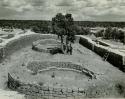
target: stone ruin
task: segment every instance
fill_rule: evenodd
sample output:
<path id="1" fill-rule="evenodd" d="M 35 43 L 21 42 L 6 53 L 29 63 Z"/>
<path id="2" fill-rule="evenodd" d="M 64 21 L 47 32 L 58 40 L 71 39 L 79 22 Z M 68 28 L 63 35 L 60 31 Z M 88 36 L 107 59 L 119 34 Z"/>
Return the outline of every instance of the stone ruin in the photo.
<path id="1" fill-rule="evenodd" d="M 48 95 L 49 96 L 51 95 L 59 97 L 71 97 L 77 95 L 78 93 L 82 95 L 86 95 L 84 94 L 86 93 L 84 89 L 78 87 L 74 89 L 72 88 L 61 87 L 53 86 L 44 85 L 41 80 L 43 75 L 42 76 L 42 72 L 43 74 L 49 71 L 55 71 L 50 75 L 51 79 L 52 79 L 57 77 L 55 73 L 57 71 L 69 71 L 77 73 L 81 75 L 84 75 L 86 80 L 87 81 L 96 79 L 96 75 L 91 71 L 87 69 L 80 65 L 72 63 L 73 62 L 55 62 L 47 61 L 41 62 L 43 61 L 35 61 L 37 60 L 29 62 L 28 61 L 27 65 L 23 66 L 13 66 L 8 74 L 8 84 L 7 82 L 8 88 L 9 88 L 13 90 L 17 91 L 24 94 L 33 96 L 35 95 L 41 97 Z M 50 53 L 52 54 L 63 53 L 62 49 L 61 48 L 61 42 L 55 39 L 46 39 L 42 40 L 38 40 L 32 43 L 32 49 L 36 51 L 38 51 L 44 53 Z M 62 73 L 62 75 L 64 74 L 66 73 Z"/>
<path id="2" fill-rule="evenodd" d="M 32 47 L 33 50 L 45 53 L 57 54 L 58 53 L 63 53 L 61 47 L 61 42 L 57 40 L 53 39 L 47 39 L 43 40 L 39 40 L 35 42 L 33 42 Z"/>
<path id="3" fill-rule="evenodd" d="M 27 95 L 36 95 L 40 97 L 42 97 L 48 95 L 48 96 L 51 95 L 59 97 L 72 97 L 74 95 L 78 95 L 78 93 L 84 96 L 86 92 L 84 89 L 80 88 L 75 89 L 67 88 L 59 88 L 55 87 L 45 86 L 41 83 L 37 82 L 37 79 L 40 79 L 39 75 L 43 75 L 40 73 L 50 70 L 50 71 L 52 70 L 56 71 L 54 70 L 70 71 L 77 72 L 81 74 L 86 76 L 88 80 L 91 80 L 96 79 L 96 75 L 93 72 L 86 69 L 79 65 L 71 63 L 72 62 L 51 62 L 45 61 L 47 62 L 36 61 L 32 61 L 28 63 L 26 67 L 16 66 L 10 69 L 12 70 L 8 73 L 8 88 L 10 88 L 11 89 Z M 28 81 L 26 77 L 26 76 L 28 75 Z M 36 79 L 35 82 L 34 84 L 34 79 Z M 56 75 L 55 76 L 56 78 Z"/>

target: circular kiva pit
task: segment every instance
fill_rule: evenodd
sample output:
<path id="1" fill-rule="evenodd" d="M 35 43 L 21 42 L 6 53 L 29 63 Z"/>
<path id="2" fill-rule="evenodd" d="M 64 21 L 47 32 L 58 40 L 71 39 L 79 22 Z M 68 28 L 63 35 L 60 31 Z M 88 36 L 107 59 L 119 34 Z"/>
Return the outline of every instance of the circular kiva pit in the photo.
<path id="1" fill-rule="evenodd" d="M 47 39 L 43 40 L 40 40 L 33 42 L 32 47 L 32 49 L 40 52 L 49 53 L 53 53 L 51 54 L 56 53 L 54 54 L 58 53 L 62 53 L 61 46 L 61 42 L 55 39 Z"/>
<path id="2" fill-rule="evenodd" d="M 36 61 L 32 61 L 27 64 L 27 66 L 15 66 L 12 68 L 11 69 L 9 74 L 8 72 L 8 87 L 11 89 L 21 92 L 25 94 L 31 94 L 31 93 L 43 95 L 43 94 L 46 90 L 48 93 L 55 92 L 55 94 L 59 93 L 60 91 L 60 95 L 65 94 L 63 93 L 68 93 L 69 91 L 66 91 L 70 89 L 70 93 L 71 92 L 77 92 L 81 87 L 81 92 L 83 92 L 82 89 L 83 88 L 86 86 L 86 82 L 87 83 L 95 79 L 97 79 L 96 78 L 95 74 L 87 69 L 86 69 L 79 65 L 71 63 L 72 62 L 51 62 L 45 61 L 47 62 Z M 56 93 L 55 91 L 56 89 Z"/>

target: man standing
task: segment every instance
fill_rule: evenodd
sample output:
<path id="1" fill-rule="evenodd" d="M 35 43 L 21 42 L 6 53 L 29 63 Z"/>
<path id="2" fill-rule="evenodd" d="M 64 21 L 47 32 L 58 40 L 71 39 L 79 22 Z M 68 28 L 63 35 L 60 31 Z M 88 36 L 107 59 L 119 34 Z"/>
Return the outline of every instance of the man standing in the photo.
<path id="1" fill-rule="evenodd" d="M 73 49 L 70 43 L 69 49 L 70 55 L 72 55 L 72 51 Z"/>

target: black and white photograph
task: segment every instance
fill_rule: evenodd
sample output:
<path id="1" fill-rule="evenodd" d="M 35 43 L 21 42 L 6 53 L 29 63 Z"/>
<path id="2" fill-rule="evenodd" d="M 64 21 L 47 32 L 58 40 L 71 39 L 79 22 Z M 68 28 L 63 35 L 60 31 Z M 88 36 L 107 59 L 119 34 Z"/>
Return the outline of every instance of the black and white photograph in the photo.
<path id="1" fill-rule="evenodd" d="M 103 99 L 116 98 L 125 99 L 125 0 L 0 0 L 0 99 L 83 99 L 88 98 Z"/>

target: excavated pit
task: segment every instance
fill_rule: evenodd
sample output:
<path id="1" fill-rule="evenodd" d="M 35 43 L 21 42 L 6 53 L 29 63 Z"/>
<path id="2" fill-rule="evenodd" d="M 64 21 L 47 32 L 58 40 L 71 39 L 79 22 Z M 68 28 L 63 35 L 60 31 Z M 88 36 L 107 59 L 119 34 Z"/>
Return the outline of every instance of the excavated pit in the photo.
<path id="1" fill-rule="evenodd" d="M 31 63 L 30 61 L 26 67 L 17 66 L 13 66 L 13 67 L 8 75 L 9 79 L 10 78 L 8 82 L 8 87 L 15 90 L 19 91 L 23 90 L 21 88 L 26 85 L 31 84 L 32 87 L 34 84 L 39 87 L 39 86 L 49 88 L 47 87 L 55 88 L 59 88 L 63 90 L 66 90 L 67 88 L 78 91 L 78 88 L 86 87 L 84 86 L 86 85 L 81 83 L 86 83 L 92 81 L 90 80 L 96 79 L 96 77 L 94 73 L 86 69 L 79 65 L 68 62 L 49 62 L 32 61 Z M 37 89 L 35 89 L 39 92 L 41 90 Z M 72 81 L 72 86 L 71 84 Z M 24 89 L 23 91 L 25 92 Z M 26 90 L 28 90 L 27 88 Z"/>

